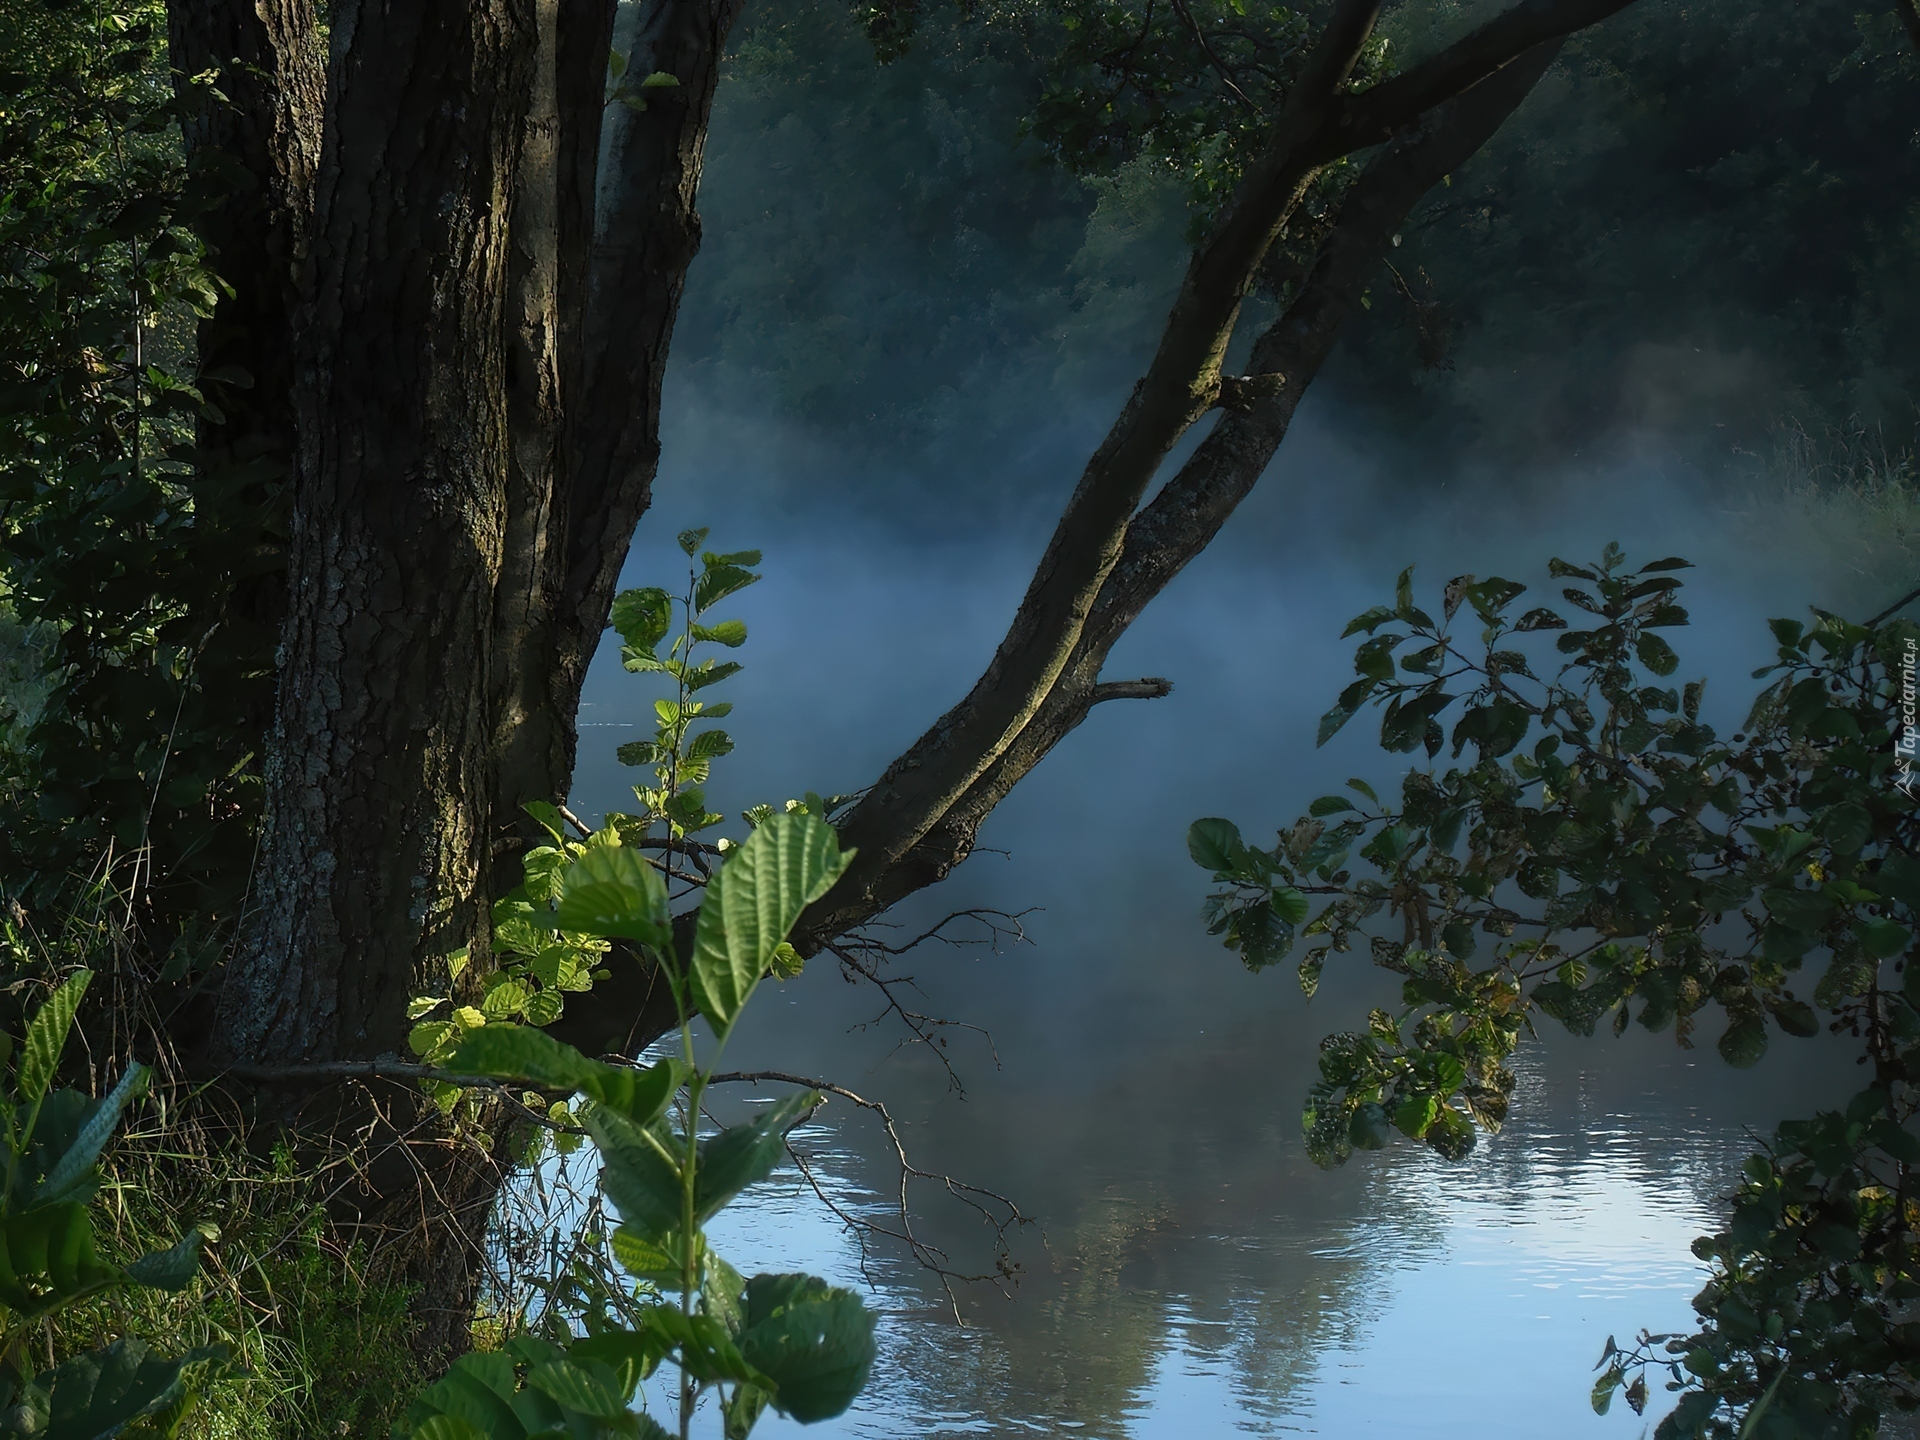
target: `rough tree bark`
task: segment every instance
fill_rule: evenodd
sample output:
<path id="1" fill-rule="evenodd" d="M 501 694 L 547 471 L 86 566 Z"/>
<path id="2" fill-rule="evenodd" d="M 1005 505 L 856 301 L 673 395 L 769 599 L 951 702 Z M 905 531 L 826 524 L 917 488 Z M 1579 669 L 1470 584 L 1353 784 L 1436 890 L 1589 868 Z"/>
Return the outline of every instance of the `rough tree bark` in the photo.
<path id="1" fill-rule="evenodd" d="M 254 177 L 202 227 L 236 293 L 201 334 L 202 367 L 246 371 L 253 381 L 202 442 L 208 470 L 239 462 L 292 480 L 285 581 L 265 594 L 269 622 L 285 613 L 252 923 L 225 975 L 210 1059 L 245 1070 L 276 1070 L 403 1049 L 408 995 L 444 977 L 448 953 L 467 946 L 484 972 L 495 856 L 518 848 L 521 802 L 567 795 L 579 693 L 657 463 L 661 376 L 680 293 L 700 237 L 693 202 L 719 61 L 738 0 L 657 0 L 637 8 L 623 42 L 633 74 L 672 76 L 639 110 L 603 103 L 616 0 L 447 0 L 415 6 L 336 0 L 323 89 L 315 9 L 309 0 L 181 0 L 169 7 L 171 60 L 182 77 L 214 70 L 229 103 L 206 105 L 187 129 L 191 160 Z M 371 1167 L 359 1218 L 401 1229 L 429 1207 L 440 1217 L 415 1248 L 430 1351 L 459 1345 L 496 1174 L 470 1154 L 420 1135 L 399 1095 L 304 1113 L 342 1131 L 369 1125 L 387 1163 Z"/>
<path id="2" fill-rule="evenodd" d="M 694 196 L 721 53 L 741 0 L 647 0 L 630 12 L 629 73 L 670 75 L 641 111 L 601 103 L 615 0 L 334 0 L 324 104 L 318 103 L 310 0 L 171 0 L 176 65 L 244 75 L 232 113 L 203 115 L 189 143 L 235 152 L 264 188 L 219 219 L 223 264 L 249 281 L 203 344 L 257 378 L 243 442 L 293 454 L 287 608 L 255 919 L 225 977 L 214 1056 L 255 1074 L 401 1051 L 407 995 L 444 977 L 447 953 L 468 946 L 484 969 L 496 864 L 520 844 L 519 803 L 565 797 L 573 767 L 578 696 L 658 460 L 661 376 L 685 274 L 700 241 Z M 1163 684 L 1099 682 L 1106 653 L 1147 601 L 1204 546 L 1263 470 L 1393 229 L 1436 180 L 1472 153 L 1524 97 L 1564 38 L 1629 0 L 1526 0 L 1435 57 L 1357 96 L 1344 86 L 1377 18 L 1379 0 L 1340 0 L 1223 225 L 1195 255 L 1152 364 L 1086 469 L 998 653 L 971 692 L 889 768 L 841 827 L 860 860 L 803 922 L 804 949 L 817 950 L 953 868 L 991 808 L 1100 700 L 1165 693 Z M 1338 157 L 1379 145 L 1296 300 L 1255 345 L 1253 377 L 1222 377 L 1223 356 L 1263 257 L 1315 174 Z M 430 1347 L 458 1346 L 496 1173 L 446 1146 L 410 1173 L 450 1214 L 428 1250 Z M 568 1020 L 565 1037 L 593 1050 L 637 1043 L 665 1028 L 643 969 L 630 964 Z M 1143 510 L 1140 502 L 1181 435 L 1222 405 L 1224 415 L 1193 457 Z"/>

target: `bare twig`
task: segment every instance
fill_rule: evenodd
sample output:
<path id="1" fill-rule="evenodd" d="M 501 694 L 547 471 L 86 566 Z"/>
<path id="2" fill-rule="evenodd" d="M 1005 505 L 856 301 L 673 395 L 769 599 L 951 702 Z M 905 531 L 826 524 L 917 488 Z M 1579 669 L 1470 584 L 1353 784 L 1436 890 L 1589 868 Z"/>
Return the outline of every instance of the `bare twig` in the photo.
<path id="1" fill-rule="evenodd" d="M 1010 1198 L 986 1188 L 957 1180 L 950 1175 L 922 1170 L 912 1163 L 892 1115 L 883 1102 L 868 1099 L 834 1082 L 777 1071 L 726 1072 L 712 1076 L 712 1083 L 784 1083 L 833 1094 L 877 1115 L 893 1150 L 900 1176 L 892 1212 L 898 1215 L 898 1229 L 853 1213 L 832 1197 L 821 1184 L 808 1158 L 788 1142 L 787 1149 L 818 1199 L 843 1223 L 860 1245 L 862 1273 L 872 1282 L 868 1269 L 870 1237 L 883 1237 L 905 1245 L 917 1263 L 938 1277 L 957 1324 L 965 1325 L 952 1284 L 990 1282 L 1004 1294 L 1010 1294 L 1021 1267 L 1011 1257 L 1009 1232 L 1034 1223 Z M 947 1252 L 916 1234 L 911 1215 L 911 1187 L 916 1180 L 933 1182 L 973 1212 L 993 1231 L 994 1268 L 991 1272 L 965 1273 L 949 1266 Z"/>
<path id="2" fill-rule="evenodd" d="M 1139 680 L 1100 682 L 1094 688 L 1090 703 L 1095 704 L 1118 699 L 1146 699 L 1163 698 L 1173 692 L 1173 683 L 1163 677 L 1147 677 Z"/>

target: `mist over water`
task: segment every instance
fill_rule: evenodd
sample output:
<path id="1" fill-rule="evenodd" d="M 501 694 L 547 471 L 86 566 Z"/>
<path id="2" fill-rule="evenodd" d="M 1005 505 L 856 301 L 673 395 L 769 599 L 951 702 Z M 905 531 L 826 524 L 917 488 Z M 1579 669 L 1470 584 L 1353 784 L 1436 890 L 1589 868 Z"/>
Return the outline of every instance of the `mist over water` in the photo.
<path id="1" fill-rule="evenodd" d="M 1352 775 L 1395 786 L 1406 761 L 1379 753 L 1364 715 L 1322 751 L 1311 744 L 1317 719 L 1352 674 L 1344 621 L 1385 597 L 1405 564 L 1430 591 L 1463 570 L 1543 584 L 1546 558 L 1590 559 L 1612 538 L 1633 557 L 1690 556 L 1680 678 L 1707 676 L 1710 719 L 1734 729 L 1770 652 L 1765 615 L 1876 604 L 1876 578 L 1701 476 L 1647 457 L 1512 476 L 1451 474 L 1309 401 L 1268 477 L 1216 545 L 1160 598 L 1114 652 L 1108 677 L 1168 676 L 1171 698 L 1104 704 L 992 816 L 973 860 L 891 917 L 902 939 L 969 905 L 1022 913 L 1026 943 L 957 949 L 928 944 L 895 963 L 919 982 L 919 1010 L 952 1020 L 945 1066 L 881 1015 L 883 998 L 818 957 L 797 981 L 764 987 L 726 1054 L 728 1066 L 826 1077 L 892 1106 L 917 1165 L 1007 1194 L 1035 1221 L 1015 1237 L 1016 1294 L 962 1285 L 958 1328 L 937 1283 L 895 1249 L 861 1253 L 794 1173 L 715 1225 L 715 1244 L 743 1270 L 808 1268 L 870 1292 L 885 1321 L 877 1378 L 852 1413 L 809 1434 L 1181 1436 L 1306 1433 L 1454 1437 L 1639 1434 L 1646 1421 L 1589 1412 L 1590 1367 L 1608 1333 L 1687 1328 L 1700 1270 L 1688 1251 L 1752 1138 L 1851 1078 L 1820 1043 L 1780 1041 L 1759 1069 L 1739 1074 L 1663 1035 L 1580 1041 L 1553 1031 L 1521 1052 L 1514 1122 L 1458 1165 L 1406 1144 L 1322 1174 L 1305 1159 L 1297 1119 L 1322 1034 L 1356 1026 L 1387 985 L 1353 956 L 1305 1003 L 1287 969 L 1251 976 L 1202 929 L 1203 876 L 1184 853 L 1186 824 L 1211 813 L 1267 833 Z M 839 469 L 817 438 L 721 415 L 690 385 L 670 394 L 668 460 L 625 578 L 673 586 L 685 567 L 671 537 L 684 526 L 711 526 L 714 547 L 764 549 L 766 578 L 728 608 L 749 623 L 744 672 L 726 686 L 738 752 L 717 765 L 708 804 L 732 816 L 750 803 L 861 787 L 965 690 L 992 652 L 1092 440 L 1119 400 L 1089 401 L 1073 422 L 978 436 L 965 465 L 948 455 L 901 477 Z M 588 685 L 576 806 L 587 815 L 622 806 L 631 780 L 612 750 L 647 727 L 654 690 L 607 654 Z M 823 1184 L 847 1207 L 885 1216 L 898 1173 L 873 1118 L 835 1102 L 800 1136 Z M 991 1268 L 990 1232 L 924 1184 L 915 1223 L 966 1271 Z"/>

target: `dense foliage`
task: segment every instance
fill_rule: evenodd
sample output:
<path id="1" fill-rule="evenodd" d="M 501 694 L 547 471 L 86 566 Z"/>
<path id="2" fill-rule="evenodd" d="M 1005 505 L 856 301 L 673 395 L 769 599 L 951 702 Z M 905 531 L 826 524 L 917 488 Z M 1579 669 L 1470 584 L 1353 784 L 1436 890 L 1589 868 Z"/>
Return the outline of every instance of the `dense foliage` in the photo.
<path id="1" fill-rule="evenodd" d="M 1328 1037 L 1303 1117 L 1309 1153 L 1329 1166 L 1404 1133 L 1455 1159 L 1505 1121 L 1515 1080 L 1506 1060 L 1542 1017 L 1587 1036 L 1602 1022 L 1672 1031 L 1683 1046 L 1718 1011 L 1717 1051 L 1735 1067 L 1756 1064 L 1774 1032 L 1811 1037 L 1824 1026 L 1859 1040 L 1870 1083 L 1842 1111 L 1782 1125 L 1772 1144 L 1749 1161 L 1728 1229 L 1695 1247 L 1712 1268 L 1695 1336 L 1646 1336 L 1624 1352 L 1609 1342 L 1596 1407 L 1622 1387 L 1636 1410 L 1647 1404 L 1649 1372 L 1683 1392 L 1659 1437 L 1871 1435 L 1883 1414 L 1920 1408 L 1920 1337 L 1907 1312 L 1920 1293 L 1920 1133 L 1920 812 L 1912 784 L 1914 658 L 1920 627 L 1902 620 L 1873 628 L 1817 612 L 1815 622 L 1772 621 L 1779 654 L 1741 732 L 1725 739 L 1701 717 L 1703 682 L 1669 685 L 1680 659 L 1661 631 L 1686 624 L 1675 558 L 1632 569 L 1614 547 L 1594 566 L 1551 563 L 1570 610 L 1518 604 L 1528 587 L 1499 577 L 1450 580 L 1437 618 L 1416 604 L 1409 571 L 1392 602 L 1355 617 L 1357 677 L 1319 726 L 1322 743 L 1367 705 L 1382 709 L 1382 749 L 1468 763 L 1410 769 L 1395 800 L 1356 778 L 1261 849 L 1223 818 L 1197 821 L 1189 837 L 1194 859 L 1223 885 L 1208 904 L 1213 930 L 1255 970 L 1302 948 L 1298 979 L 1311 996 L 1329 959 L 1363 946 L 1374 963 L 1402 977 L 1402 1007 L 1372 1011 L 1365 1030 Z"/>
<path id="2" fill-rule="evenodd" d="M 12 1059 L 11 1081 L 0 1095 L 0 1148 L 4 1148 L 4 1187 L 0 1189 L 0 1434 L 44 1440 L 99 1440 L 136 1426 L 139 1434 L 170 1437 L 228 1356 L 224 1346 L 202 1347 L 177 1356 L 154 1354 L 140 1336 L 122 1335 L 104 1346 L 57 1359 L 51 1355 L 54 1319 L 100 1295 L 141 1287 L 178 1291 L 194 1280 L 204 1243 L 218 1232 L 208 1225 L 192 1226 L 172 1248 L 143 1256 L 124 1267 L 106 1262 L 96 1251 L 91 1205 L 101 1180 L 97 1163 L 130 1103 L 145 1092 L 147 1068 L 132 1064 L 109 1093 L 97 1099 L 53 1083 L 91 973 L 78 969 L 53 988 L 34 1012 L 19 1043 L 0 1035 L 0 1063 Z M 50 1366 L 35 1373 L 28 1343 L 45 1334 Z"/>
<path id="3" fill-rule="evenodd" d="M 1920 185 L 1911 133 L 1920 69 L 1892 13 L 1829 0 L 1757 7 L 1729 0 L 1644 0 L 1571 43 L 1546 82 L 1481 154 L 1418 211 L 1324 381 L 1390 435 L 1416 434 L 1429 458 L 1510 462 L 1647 438 L 1736 467 L 1765 452 L 1785 410 L 1819 435 L 1855 416 L 1901 450 L 1912 441 L 1913 335 L 1903 271 Z M 1275 90 L 1302 7 L 1143 4 L 917 6 L 905 54 L 873 73 L 865 39 L 836 3 L 795 3 L 748 13 L 720 98 L 704 195 L 711 248 L 691 278 L 680 356 L 713 376 L 707 394 L 759 393 L 785 419 L 865 449 L 878 427 L 933 443 L 987 412 L 1037 428 L 1090 403 L 1104 412 L 1157 336 L 1156 302 L 1177 277 L 1189 224 L 1236 174 L 1245 110 L 1226 80 L 1263 103 Z M 1430 0 L 1387 8 L 1382 68 L 1457 34 L 1483 7 Z M 876 12 L 900 39 L 899 6 Z M 1051 152 L 1083 183 L 1041 164 Z"/>
<path id="4" fill-rule="evenodd" d="M 177 976 L 212 957 L 198 925 L 231 915 L 245 887 L 252 840 L 245 820 L 257 807 L 257 754 L 271 693 L 273 630 L 234 601 L 281 565 L 272 535 L 276 475 L 196 464 L 195 424 L 217 413 L 220 386 L 248 384 L 248 376 L 196 374 L 191 329 L 221 293 L 192 223 L 232 177 L 186 174 L 177 133 L 183 104 L 165 70 L 162 5 L 8 0 L 0 13 L 0 243 L 0 522 L 7 602 L 33 638 L 48 688 L 0 761 L 0 853 L 8 891 L 37 906 L 67 892 L 72 872 L 135 857 L 162 925 L 157 936 Z"/>
<path id="5" fill-rule="evenodd" d="M 644 946 L 660 959 L 680 1017 L 680 1053 L 641 1069 L 590 1059 L 533 1027 L 481 1014 L 459 1029 L 434 1086 L 453 1090 L 478 1078 L 529 1088 L 520 1103 L 553 1119 L 579 1120 L 598 1148 L 601 1193 L 619 1214 L 616 1227 L 588 1219 L 531 1325 L 507 1336 L 504 1350 L 464 1357 L 413 1404 L 395 1430 L 403 1440 L 511 1440 L 555 1430 L 581 1436 L 659 1436 L 667 1433 L 655 1419 L 630 1409 L 640 1383 L 668 1358 L 678 1367 L 678 1432 L 684 1440 L 703 1393 L 717 1391 L 728 1440 L 743 1438 L 768 1406 L 804 1423 L 840 1415 L 863 1386 L 874 1360 L 873 1320 L 857 1296 L 809 1276 L 762 1274 L 747 1280 L 710 1249 L 702 1227 L 731 1200 L 772 1172 L 785 1154 L 786 1133 L 822 1103 L 818 1092 L 803 1091 L 742 1123 L 702 1136 L 702 1103 L 727 1036 L 804 908 L 830 886 L 847 863 L 831 828 L 812 814 L 770 816 L 714 870 L 705 885 L 690 947 L 677 945 L 663 870 L 607 826 L 558 864 L 550 894 L 513 919 L 579 944 L 617 940 Z M 716 1043 L 703 1063 L 696 1057 L 690 1025 L 696 1013 L 705 1017 Z"/>

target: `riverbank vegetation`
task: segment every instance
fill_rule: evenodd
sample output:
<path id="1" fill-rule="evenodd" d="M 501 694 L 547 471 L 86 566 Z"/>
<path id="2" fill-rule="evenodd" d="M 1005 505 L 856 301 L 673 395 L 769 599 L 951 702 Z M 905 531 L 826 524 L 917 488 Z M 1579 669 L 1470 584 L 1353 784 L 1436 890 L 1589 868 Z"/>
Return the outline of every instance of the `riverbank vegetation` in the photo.
<path id="1" fill-rule="evenodd" d="M 1900 127 L 1920 82 L 1900 0 L 1886 12 L 1594 0 L 1311 4 L 779 5 L 482 3 L 394 9 L 303 0 L 0 0 L 0 679 L 0 869 L 20 1154 L 54 1065 L 31 1017 L 73 1010 L 58 1075 L 105 1179 L 88 1216 L 102 1266 L 55 1324 L 44 1287 L 11 1297 L 4 1426 L 51 1440 L 136 1426 L 162 1434 L 654 1434 L 631 1404 L 646 1375 L 678 1370 L 668 1424 L 743 1434 L 768 1406 L 806 1421 L 846 1407 L 872 1364 L 871 1322 L 857 1299 L 800 1276 L 739 1277 L 705 1249 L 700 1226 L 771 1167 L 810 1097 L 703 1135 L 702 1094 L 715 1077 L 689 1026 L 720 1038 L 758 979 L 822 956 L 885 988 L 865 927 L 966 860 L 992 810 L 1101 703 L 1166 696 L 1166 679 L 1104 677 L 1110 651 L 1266 474 L 1310 386 L 1452 468 L 1638 444 L 1732 476 L 1764 451 L 1809 508 L 1907 545 L 1912 505 L 1914 335 L 1900 277 L 1920 182 Z M 689 531 L 686 594 L 619 586 L 659 463 L 668 356 L 723 421 L 743 396 L 836 454 L 953 452 L 983 425 L 1045 427 L 1095 406 L 1103 423 L 1005 639 L 966 695 L 856 794 L 751 811 L 722 848 L 700 785 L 731 745 L 711 696 L 745 630 L 706 612 L 753 579 L 757 554 L 711 552 Z M 611 626 L 628 670 L 666 683 L 634 813 L 589 830 L 567 812 L 586 669 Z M 598 1156 L 562 1246 L 509 1295 L 493 1279 L 511 1187 L 587 1137 Z M 201 1211 L 222 1233 L 183 1292 L 121 1283 Z M 119 1411 L 62 1408 L 60 1368 L 83 1356 Z M 1818 625 L 1786 641 L 1804 670 L 1872 637 Z M 106 1096 L 136 1061 L 153 1067 L 148 1109 Z M 1421 746 L 1433 697 L 1394 712 Z"/>

